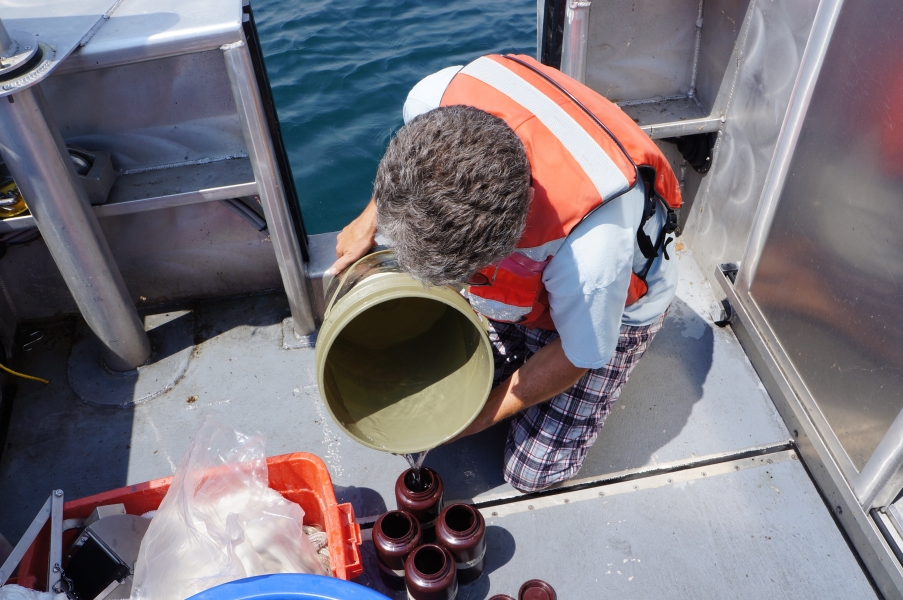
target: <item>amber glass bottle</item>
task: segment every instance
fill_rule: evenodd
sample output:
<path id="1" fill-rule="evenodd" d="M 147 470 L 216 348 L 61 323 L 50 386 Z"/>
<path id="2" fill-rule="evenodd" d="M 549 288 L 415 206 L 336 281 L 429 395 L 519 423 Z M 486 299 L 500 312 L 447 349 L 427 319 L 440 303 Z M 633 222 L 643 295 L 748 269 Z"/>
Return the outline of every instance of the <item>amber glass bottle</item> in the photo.
<path id="1" fill-rule="evenodd" d="M 431 542 L 435 540 L 435 523 L 442 506 L 443 485 L 438 473 L 426 467 L 422 467 L 420 477 L 420 485 L 416 485 L 412 469 L 405 470 L 396 481 L 395 494 L 398 509 L 408 512 L 420 522 L 424 542 Z"/>
<path id="2" fill-rule="evenodd" d="M 485 522 L 479 511 L 467 504 L 452 504 L 442 510 L 436 524 L 436 533 L 437 543 L 450 551 L 456 562 L 458 582 L 462 584 L 468 584 L 479 578 L 483 572 L 485 563 L 486 544 L 485 539 Z"/>
<path id="3" fill-rule="evenodd" d="M 405 589 L 404 564 L 409 554 L 421 544 L 421 529 L 417 520 L 407 512 L 397 510 L 388 512 L 380 516 L 374 525 L 372 532 L 372 537 L 376 552 L 380 575 L 384 583 L 392 589 L 401 590 Z"/>
<path id="4" fill-rule="evenodd" d="M 452 600 L 457 596 L 458 586 L 454 559 L 448 550 L 435 544 L 428 544 L 419 547 L 410 554 L 405 563 L 405 578 L 408 595 L 411 600 Z"/>

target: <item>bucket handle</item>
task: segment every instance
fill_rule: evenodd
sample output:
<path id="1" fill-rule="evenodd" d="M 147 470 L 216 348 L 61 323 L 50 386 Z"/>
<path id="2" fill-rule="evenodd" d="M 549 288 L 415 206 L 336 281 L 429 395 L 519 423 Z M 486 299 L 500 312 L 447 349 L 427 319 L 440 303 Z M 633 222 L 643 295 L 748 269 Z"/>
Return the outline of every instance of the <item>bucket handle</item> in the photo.
<path id="1" fill-rule="evenodd" d="M 329 318 L 332 307 L 344 296 L 360 282 L 369 277 L 379 273 L 388 272 L 401 272 L 394 251 L 378 245 L 375 250 L 361 258 L 331 280 L 324 295 L 326 304 L 324 315 L 324 321 Z"/>
<path id="2" fill-rule="evenodd" d="M 374 251 L 366 255 L 354 263 L 339 275 L 333 277 L 326 288 L 325 297 L 326 305 L 324 313 L 324 321 L 329 318 L 332 307 L 344 296 L 359 283 L 365 279 L 379 273 L 390 272 L 402 272 L 395 255 L 394 251 L 383 246 L 377 246 Z M 489 320 L 475 309 L 474 314 L 476 315 L 484 330 L 488 333 L 490 329 Z M 448 287 L 465 297 L 468 286 L 451 284 Z"/>

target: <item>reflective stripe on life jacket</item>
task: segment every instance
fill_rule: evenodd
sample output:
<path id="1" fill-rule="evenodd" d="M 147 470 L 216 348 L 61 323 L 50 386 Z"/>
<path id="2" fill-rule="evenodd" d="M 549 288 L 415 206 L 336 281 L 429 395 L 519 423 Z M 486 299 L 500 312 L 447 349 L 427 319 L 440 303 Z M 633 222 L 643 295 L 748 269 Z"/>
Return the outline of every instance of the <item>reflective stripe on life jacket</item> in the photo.
<path id="1" fill-rule="evenodd" d="M 604 198 L 617 196 L 629 189 L 630 185 L 625 175 L 606 152 L 580 124 L 566 112 L 564 108 L 529 82 L 505 66 L 487 57 L 476 60 L 463 68 L 455 77 L 470 76 L 506 96 L 532 115 L 558 142 L 569 154 L 592 184 L 600 197 Z"/>
<path id="2" fill-rule="evenodd" d="M 505 120 L 523 142 L 531 166 L 534 192 L 524 232 L 511 255 L 482 271 L 492 285 L 470 288 L 467 294 L 474 309 L 493 320 L 518 322 L 529 327 L 554 329 L 542 276 L 543 269 L 563 245 L 569 233 L 592 211 L 631 189 L 642 175 L 653 210 L 656 198 L 669 208 L 669 214 L 681 205 L 679 185 L 665 157 L 651 139 L 619 108 L 579 82 L 526 56 L 489 55 L 475 60 L 456 74 L 443 95 L 441 106 L 464 105 L 476 107 Z M 630 305 L 646 293 L 645 281 L 634 273 L 625 304 Z M 646 202 L 643 224 L 650 214 L 650 201 Z M 664 236 L 660 236 L 654 252 L 665 243 Z"/>

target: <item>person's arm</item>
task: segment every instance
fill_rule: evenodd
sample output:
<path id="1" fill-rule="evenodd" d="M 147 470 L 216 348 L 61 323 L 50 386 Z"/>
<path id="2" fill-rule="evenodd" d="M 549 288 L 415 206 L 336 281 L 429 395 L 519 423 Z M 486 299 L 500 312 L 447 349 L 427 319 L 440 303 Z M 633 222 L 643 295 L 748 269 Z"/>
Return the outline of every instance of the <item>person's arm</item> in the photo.
<path id="1" fill-rule="evenodd" d="M 623 196 L 621 200 L 602 207 L 589 216 L 578 226 L 543 272 L 543 282 L 548 292 L 552 319 L 561 337 L 537 351 L 507 380 L 491 391 L 486 404 L 477 418 L 459 437 L 476 433 L 531 406 L 541 403 L 570 388 L 590 369 L 598 369 L 606 364 L 616 349 L 633 260 L 635 231 L 641 217 L 643 194 L 642 186 L 638 187 Z"/>
<path id="2" fill-rule="evenodd" d="M 336 253 L 337 259 L 328 271 L 331 275 L 336 275 L 365 255 L 376 243 L 375 238 L 377 231 L 377 214 L 375 202 L 372 198 L 360 216 L 353 221 L 340 232 L 337 239 Z"/>
<path id="3" fill-rule="evenodd" d="M 489 397 L 480 414 L 456 439 L 476 433 L 531 406 L 544 402 L 573 386 L 589 369 L 574 366 L 565 355 L 559 338 L 540 349 L 506 380 L 491 391 Z"/>

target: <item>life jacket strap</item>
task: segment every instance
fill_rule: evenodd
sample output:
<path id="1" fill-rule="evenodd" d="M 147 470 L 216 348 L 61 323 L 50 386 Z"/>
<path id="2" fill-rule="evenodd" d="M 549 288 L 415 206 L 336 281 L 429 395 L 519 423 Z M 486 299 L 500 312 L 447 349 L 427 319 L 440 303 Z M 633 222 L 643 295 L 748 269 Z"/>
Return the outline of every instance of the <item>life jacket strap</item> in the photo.
<path id="1" fill-rule="evenodd" d="M 671 208 L 668 204 L 660 195 L 656 193 L 652 184 L 655 180 L 655 171 L 650 167 L 644 165 L 637 168 L 639 173 L 643 177 L 645 188 L 644 210 L 642 219 L 637 231 L 636 237 L 638 246 L 642 254 L 647 260 L 640 272 L 634 274 L 645 282 L 646 277 L 656 258 L 661 254 L 666 260 L 670 260 L 667 250 L 667 245 L 674 240 L 668 236 L 676 231 L 678 224 L 677 211 Z M 650 218 L 655 215 L 658 202 L 666 209 L 666 219 L 654 245 L 644 228 Z"/>

